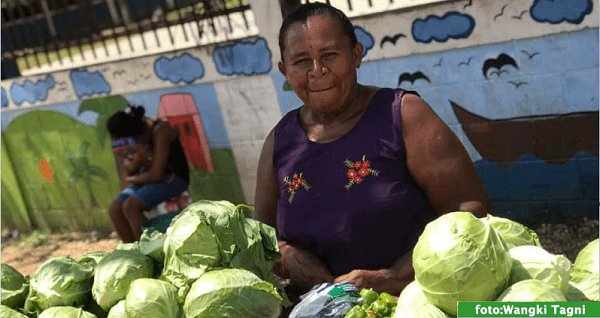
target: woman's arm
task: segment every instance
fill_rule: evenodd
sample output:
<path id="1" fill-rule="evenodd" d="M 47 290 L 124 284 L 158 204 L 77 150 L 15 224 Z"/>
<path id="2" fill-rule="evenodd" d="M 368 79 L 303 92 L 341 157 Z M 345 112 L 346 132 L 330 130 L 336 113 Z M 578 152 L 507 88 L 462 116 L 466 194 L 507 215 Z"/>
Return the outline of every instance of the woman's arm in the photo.
<path id="1" fill-rule="evenodd" d="M 122 160 L 116 156 L 115 157 L 115 162 L 116 164 L 119 177 L 121 189 L 122 190 L 130 186 L 131 184 L 124 179 L 129 176 L 129 174 L 124 167 L 121 162 Z"/>
<path id="2" fill-rule="evenodd" d="M 429 105 L 418 96 L 411 94 L 407 94 L 402 97 L 401 116 L 402 130 L 406 151 L 406 162 L 409 172 L 416 183 L 423 189 L 434 209 L 439 215 L 455 211 L 468 211 L 481 218 L 487 214 L 493 214 L 493 207 L 479 176 L 467 152 L 461 142 L 451 130 L 437 115 Z"/>
<path id="3" fill-rule="evenodd" d="M 153 147 L 154 151 L 152 164 L 150 169 L 140 174 L 134 175 L 126 178 L 127 181 L 136 184 L 144 184 L 157 182 L 163 179 L 168 161 L 170 145 L 174 137 L 173 131 L 169 124 L 159 123 L 158 128 L 153 134 Z"/>
<path id="4" fill-rule="evenodd" d="M 306 288 L 310 288 L 315 285 L 325 282 L 333 282 L 333 277 L 329 272 L 324 264 L 312 253 L 286 241 L 278 238 L 279 250 L 281 254 L 281 258 L 275 264 L 275 274 L 282 278 L 289 278 L 294 285 Z M 273 154 L 274 132 L 273 129 L 267 137 L 262 149 L 258 165 L 257 176 L 257 182 L 255 194 L 255 207 L 252 217 L 261 222 L 276 228 L 276 223 L 277 203 L 279 196 L 279 192 L 278 185 L 272 159 Z"/>

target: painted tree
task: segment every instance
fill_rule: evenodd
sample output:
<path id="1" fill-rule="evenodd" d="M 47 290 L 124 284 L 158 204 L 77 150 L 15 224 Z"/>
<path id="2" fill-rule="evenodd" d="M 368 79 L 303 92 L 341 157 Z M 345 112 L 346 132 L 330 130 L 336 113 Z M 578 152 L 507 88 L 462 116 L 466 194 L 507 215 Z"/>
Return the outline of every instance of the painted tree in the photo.
<path id="1" fill-rule="evenodd" d="M 91 187 L 92 177 L 96 176 L 108 181 L 109 177 L 108 173 L 101 168 L 97 166 L 90 164 L 88 158 L 88 150 L 90 143 L 86 141 L 83 141 L 81 146 L 80 157 L 74 157 L 70 150 L 68 150 L 69 156 L 69 162 L 73 168 L 70 178 L 70 183 L 76 183 L 83 179 L 85 183 L 90 195 L 92 207 L 99 207 L 100 205 L 96 199 Z"/>

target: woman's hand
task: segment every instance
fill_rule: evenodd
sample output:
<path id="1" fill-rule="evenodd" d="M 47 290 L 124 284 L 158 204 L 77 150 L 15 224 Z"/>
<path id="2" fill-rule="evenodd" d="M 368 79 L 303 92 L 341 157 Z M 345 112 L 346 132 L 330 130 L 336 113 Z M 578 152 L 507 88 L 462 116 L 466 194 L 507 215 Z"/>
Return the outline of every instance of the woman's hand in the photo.
<path id="1" fill-rule="evenodd" d="M 349 282 L 355 285 L 359 290 L 363 288 L 371 288 L 379 293 L 386 292 L 392 295 L 398 296 L 402 290 L 411 281 L 404 278 L 404 280 L 397 276 L 393 269 L 382 269 L 380 270 L 354 270 L 348 273 L 335 278 L 334 283 Z"/>
<path id="2" fill-rule="evenodd" d="M 372 288 L 379 293 L 386 292 L 392 295 L 398 296 L 407 285 L 414 280 L 414 270 L 412 266 L 412 250 L 399 258 L 389 268 L 377 270 L 354 270 L 348 273 L 335 278 L 334 282 L 337 283 L 346 281 L 355 284 L 359 290 L 363 288 Z"/>
<path id="3" fill-rule="evenodd" d="M 309 289 L 315 285 L 327 282 L 333 282 L 334 278 L 324 264 L 313 254 L 297 246 L 288 243 L 284 241 L 279 241 L 280 252 L 282 256 L 275 269 L 275 273 L 282 278 L 290 278 L 292 284 Z"/>

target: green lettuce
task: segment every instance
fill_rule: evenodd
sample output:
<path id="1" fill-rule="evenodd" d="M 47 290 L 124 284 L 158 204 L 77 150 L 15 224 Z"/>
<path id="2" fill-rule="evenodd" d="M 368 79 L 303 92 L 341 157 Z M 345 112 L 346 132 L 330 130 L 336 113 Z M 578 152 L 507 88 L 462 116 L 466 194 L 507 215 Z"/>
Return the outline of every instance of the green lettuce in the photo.
<path id="1" fill-rule="evenodd" d="M 180 312 L 180 308 L 177 299 L 177 289 L 169 283 L 157 279 L 145 278 L 133 280 L 125 299 L 124 307 L 127 318 L 146 318 L 150 317 L 173 318 L 177 318 Z"/>
<path id="2" fill-rule="evenodd" d="M 29 317 L 25 315 L 18 311 L 14 309 L 4 305 L 0 305 L 0 318 L 27 318 Z"/>
<path id="3" fill-rule="evenodd" d="M 492 301 L 507 287 L 512 261 L 506 245 L 490 224 L 475 217 L 472 213 L 459 211 L 445 214 L 426 225 L 413 250 L 413 266 L 415 273 L 415 277 L 428 299 L 436 306 L 455 317 L 457 313 L 457 301 Z"/>
<path id="4" fill-rule="evenodd" d="M 69 306 L 59 306 L 55 307 L 52 307 L 44 310 L 37 318 L 97 318 L 97 316 L 91 313 L 85 311 L 81 308 L 77 308 Z"/>
<path id="5" fill-rule="evenodd" d="M 393 318 L 407 317 L 416 318 L 449 318 L 450 316 L 440 309 L 431 303 L 423 292 L 418 282 L 415 280 L 406 286 L 399 296 L 395 313 Z"/>
<path id="6" fill-rule="evenodd" d="M 193 283 L 183 305 L 183 313 L 186 318 L 226 317 L 231 318 L 276 318 L 280 316 L 282 305 L 282 298 L 272 284 L 261 279 L 249 270 L 230 268 L 217 269 L 206 272 Z"/>
<path id="7" fill-rule="evenodd" d="M 575 299 L 569 301 L 599 301 L 600 280 L 599 239 L 595 239 L 587 244 L 578 254 L 573 265 L 571 273 L 569 299 Z"/>
<path id="8" fill-rule="evenodd" d="M 121 300 L 111 308 L 108 314 L 107 318 L 128 318 L 125 312 L 125 299 Z"/>
<path id="9" fill-rule="evenodd" d="M 2 274 L 1 279 L 1 304 L 14 309 L 18 308 L 22 308 L 29 291 L 29 278 L 24 276 L 11 266 L 7 264 L 1 264 L 1 270 Z"/>
<path id="10" fill-rule="evenodd" d="M 115 250 L 105 257 L 97 264 L 94 275 L 94 280 L 91 292 L 93 297 L 101 308 L 105 311 L 109 311 L 111 307 L 121 300 L 125 298 L 131 282 L 139 278 L 153 278 L 154 270 L 153 260 L 136 250 Z"/>
<path id="11" fill-rule="evenodd" d="M 538 235 L 534 231 L 523 225 L 515 221 L 505 218 L 489 215 L 481 220 L 489 223 L 496 231 L 504 241 L 509 249 L 518 246 L 526 245 L 541 246 Z"/>
<path id="12" fill-rule="evenodd" d="M 92 285 L 94 268 L 88 264 L 79 264 L 68 256 L 62 256 L 50 259 L 40 266 L 32 276 L 30 280 L 30 286 L 29 293 L 25 302 L 24 309 L 28 312 L 40 312 L 48 308 L 58 306 L 82 306 L 88 303 L 90 296 L 90 292 Z"/>
<path id="13" fill-rule="evenodd" d="M 226 201 L 218 201 L 200 200 L 189 206 L 173 221 L 167 230 L 164 245 L 165 262 L 160 278 L 173 284 L 178 290 L 178 299 L 182 302 L 191 284 L 208 270 L 215 268 L 235 267 L 250 270 L 262 279 L 276 284 L 273 274 L 274 262 L 280 257 L 275 230 L 271 227 L 254 220 L 245 218 L 250 207 L 243 205 L 236 206 Z"/>
<path id="14" fill-rule="evenodd" d="M 546 282 L 535 279 L 528 279 L 517 282 L 506 289 L 496 300 L 499 302 L 563 302 L 567 301 L 563 293 L 556 287 Z"/>

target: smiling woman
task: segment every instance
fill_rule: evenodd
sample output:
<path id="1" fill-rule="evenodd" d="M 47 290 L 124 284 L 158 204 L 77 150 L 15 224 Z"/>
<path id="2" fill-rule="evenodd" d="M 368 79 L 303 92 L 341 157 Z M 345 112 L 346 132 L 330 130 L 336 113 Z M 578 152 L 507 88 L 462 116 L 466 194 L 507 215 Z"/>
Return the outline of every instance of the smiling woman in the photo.
<path id="1" fill-rule="evenodd" d="M 362 44 L 357 41 L 352 24 L 340 10 L 323 3 L 304 4 L 286 16 L 280 30 L 279 42 L 282 60 L 279 69 L 304 104 L 284 116 L 267 137 L 259 160 L 254 218 L 277 228 L 281 257 L 276 266 L 276 273 L 283 278 L 289 278 L 293 286 L 302 292 L 319 283 L 349 281 L 361 288 L 369 288 L 397 295 L 414 277 L 411 261 L 413 248 L 426 223 L 445 213 L 462 210 L 482 216 L 492 212 L 490 201 L 467 153 L 457 137 L 416 92 L 362 85 L 357 82 L 357 69 L 361 64 Z"/>

